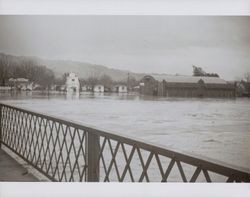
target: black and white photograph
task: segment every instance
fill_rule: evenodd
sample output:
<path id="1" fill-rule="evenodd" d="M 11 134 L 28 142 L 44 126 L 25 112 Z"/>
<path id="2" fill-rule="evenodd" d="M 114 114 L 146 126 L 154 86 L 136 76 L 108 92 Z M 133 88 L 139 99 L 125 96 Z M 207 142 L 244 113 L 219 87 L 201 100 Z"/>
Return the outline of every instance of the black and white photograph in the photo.
<path id="1" fill-rule="evenodd" d="M 138 182 L 150 182 L 165 184 L 186 182 L 193 183 L 250 183 L 250 177 L 250 20 L 250 16 L 207 16 L 149 15 L 0 15 L 0 182 L 71 182 L 99 182 L 121 182 L 125 183 Z"/>

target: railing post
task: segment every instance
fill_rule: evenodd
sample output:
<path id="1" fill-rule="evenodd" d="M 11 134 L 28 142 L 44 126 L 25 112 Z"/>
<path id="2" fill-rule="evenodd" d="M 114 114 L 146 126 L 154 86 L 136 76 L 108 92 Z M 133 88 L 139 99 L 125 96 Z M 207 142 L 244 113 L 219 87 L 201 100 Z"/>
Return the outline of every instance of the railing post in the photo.
<path id="1" fill-rule="evenodd" d="M 1 150 L 2 138 L 2 104 L 0 104 L 0 148 Z"/>
<path id="2" fill-rule="evenodd" d="M 87 181 L 90 182 L 99 182 L 99 159 L 100 147 L 99 143 L 100 137 L 97 135 L 91 132 L 88 132 L 87 135 Z"/>

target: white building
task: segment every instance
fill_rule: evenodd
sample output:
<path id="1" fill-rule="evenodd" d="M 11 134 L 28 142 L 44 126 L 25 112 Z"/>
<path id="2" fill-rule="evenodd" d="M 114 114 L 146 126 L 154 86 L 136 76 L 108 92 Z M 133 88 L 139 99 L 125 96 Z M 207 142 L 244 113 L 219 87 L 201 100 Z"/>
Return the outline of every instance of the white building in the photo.
<path id="1" fill-rule="evenodd" d="M 114 92 L 121 93 L 127 93 L 128 92 L 127 87 L 126 85 L 116 85 L 113 89 Z"/>
<path id="2" fill-rule="evenodd" d="M 79 92 L 80 86 L 79 80 L 75 73 L 73 73 L 71 72 L 68 76 L 66 80 L 66 91 L 69 92 Z"/>
<path id="3" fill-rule="evenodd" d="M 95 85 L 94 88 L 94 92 L 100 92 L 100 93 L 104 92 L 104 86 L 102 85 Z"/>

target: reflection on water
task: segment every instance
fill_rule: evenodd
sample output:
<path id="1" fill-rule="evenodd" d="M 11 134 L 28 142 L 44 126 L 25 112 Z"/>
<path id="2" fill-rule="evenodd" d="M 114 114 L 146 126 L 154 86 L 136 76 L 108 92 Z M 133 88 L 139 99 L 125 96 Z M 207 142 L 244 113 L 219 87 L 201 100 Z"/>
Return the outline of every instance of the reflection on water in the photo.
<path id="1" fill-rule="evenodd" d="M 82 92 L 72 92 L 46 91 L 0 91 L 0 100 L 9 100 L 7 99 L 16 100 L 38 99 L 53 99 L 74 100 L 86 98 L 99 99 L 112 99 L 110 98 L 117 100 L 134 100 L 155 101 L 186 101 L 184 100 L 191 101 L 210 101 L 208 100 L 215 101 L 233 101 L 237 100 L 234 98 L 230 98 L 226 99 L 222 98 L 182 98 L 168 97 L 170 98 L 164 97 L 159 97 L 147 95 L 139 95 L 141 94 L 135 92 L 127 93 L 114 93 Z M 247 101 L 249 101 L 248 97 L 247 99 L 242 99 Z"/>
<path id="2" fill-rule="evenodd" d="M 250 99 L 216 99 L 176 98 L 162 98 L 146 96 L 141 96 L 135 93 L 125 94 L 88 93 L 72 94 L 68 94 L 57 92 L 21 92 L 17 93 L 5 92 L 0 92 L 0 99 L 6 102 L 34 110 L 48 113 L 72 120 L 79 121 L 85 124 L 92 125 L 99 128 L 123 133 L 127 135 L 133 136 L 167 146 L 175 150 L 176 149 L 203 155 L 242 167 L 249 168 L 250 164 L 250 104 Z"/>
<path id="3" fill-rule="evenodd" d="M 75 92 L 67 92 L 66 95 L 66 99 L 68 100 L 73 99 L 71 100 L 78 99 L 80 98 L 80 93 L 78 92 L 73 93 Z"/>
<path id="4" fill-rule="evenodd" d="M 124 93 L 104 93 L 84 92 L 69 92 L 49 91 L 51 92 L 43 91 L 0 91 L 0 100 L 6 100 L 10 99 L 15 100 L 39 99 L 59 99 L 70 100 L 75 99 L 73 100 L 84 98 L 103 99 L 113 97 L 114 99 L 125 100 L 135 100 L 139 99 L 148 100 L 154 100 L 158 99 L 156 97 L 148 96 L 140 96 L 136 93 L 128 93 L 130 94 Z"/>

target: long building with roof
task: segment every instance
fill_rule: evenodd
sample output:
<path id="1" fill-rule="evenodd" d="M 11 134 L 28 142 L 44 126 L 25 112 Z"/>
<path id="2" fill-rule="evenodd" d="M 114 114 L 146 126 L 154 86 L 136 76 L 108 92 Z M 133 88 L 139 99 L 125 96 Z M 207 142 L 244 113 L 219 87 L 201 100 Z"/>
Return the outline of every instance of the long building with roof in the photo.
<path id="1" fill-rule="evenodd" d="M 167 97 L 226 97 L 230 98 L 231 97 L 235 97 L 235 85 L 228 83 L 224 80 L 218 77 L 206 77 L 194 76 L 168 75 L 162 74 L 160 75 L 148 75 L 144 76 L 140 82 L 140 93 L 144 95 L 166 96 Z"/>

